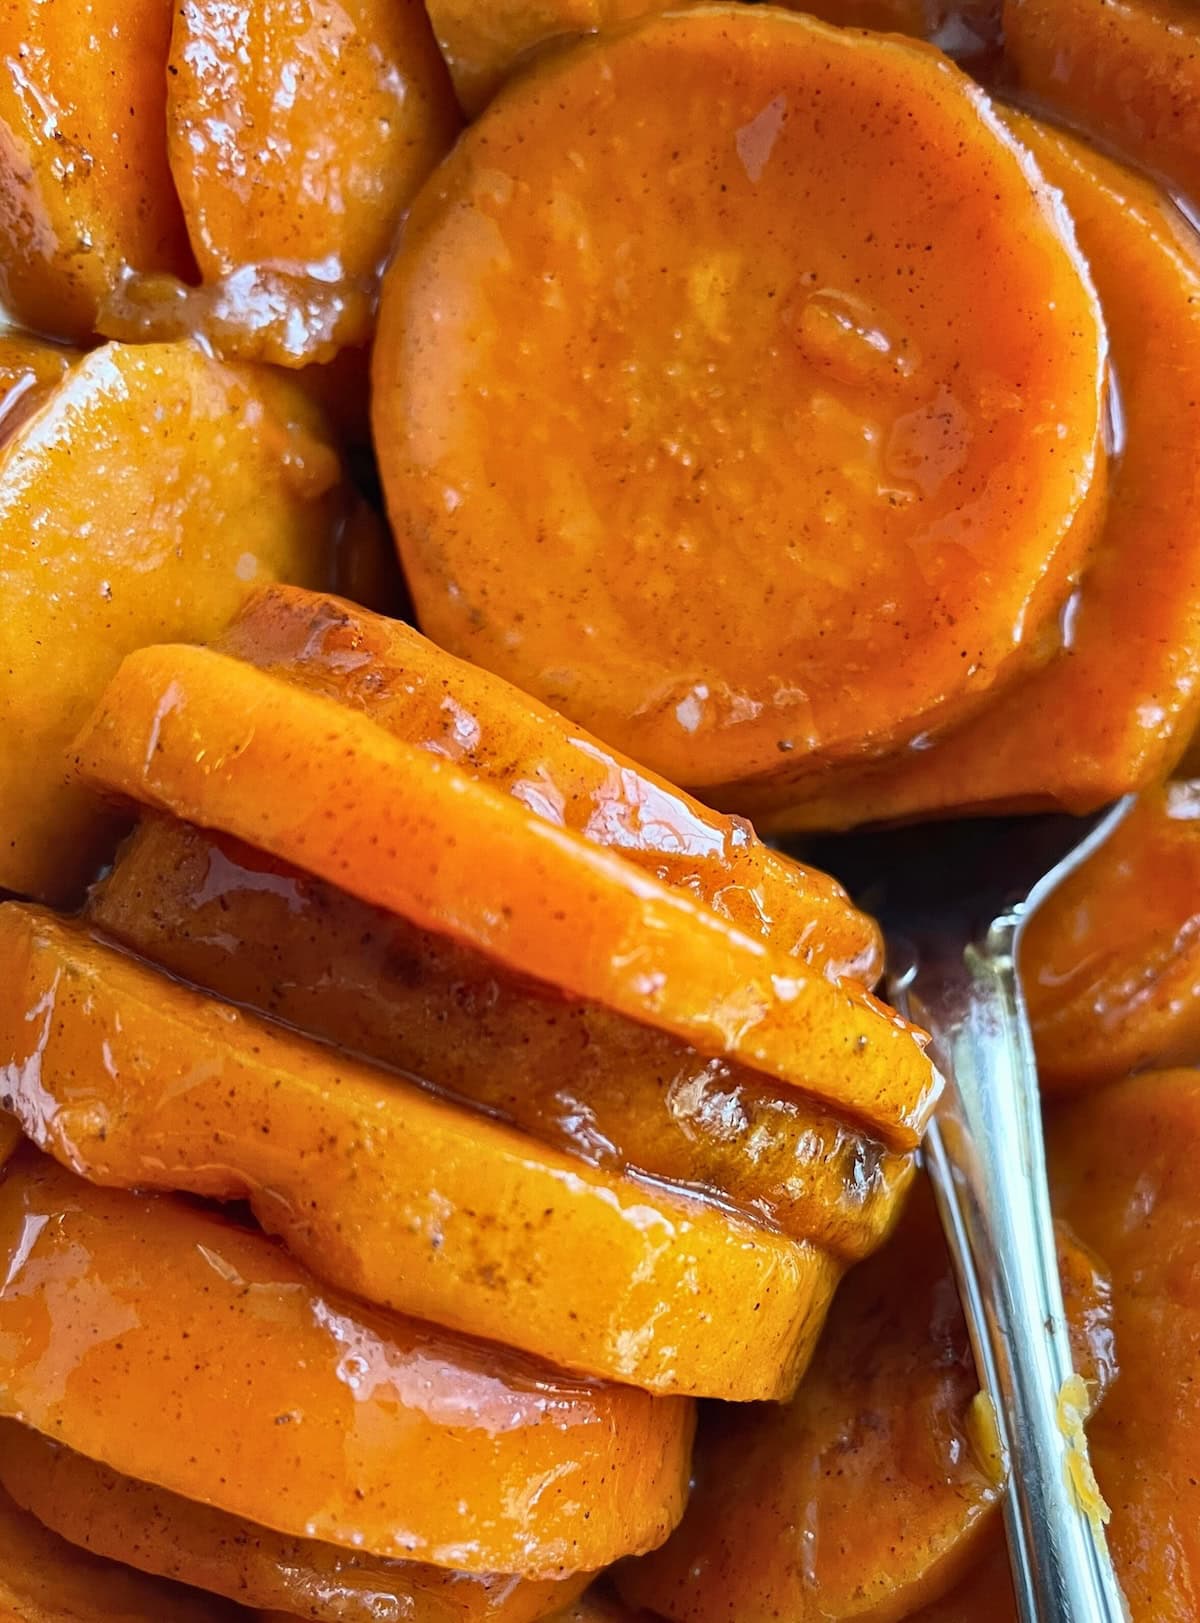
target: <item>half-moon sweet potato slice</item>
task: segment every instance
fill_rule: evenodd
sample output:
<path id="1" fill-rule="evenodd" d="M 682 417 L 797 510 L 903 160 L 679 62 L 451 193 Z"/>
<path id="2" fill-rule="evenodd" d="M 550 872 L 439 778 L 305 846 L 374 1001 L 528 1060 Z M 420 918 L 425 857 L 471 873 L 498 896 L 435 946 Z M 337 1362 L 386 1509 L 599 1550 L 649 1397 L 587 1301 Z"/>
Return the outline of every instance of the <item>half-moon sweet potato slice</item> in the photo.
<path id="1" fill-rule="evenodd" d="M 182 1201 L 97 1188 L 32 1152 L 23 1152 L 0 1174 L 0 1330 L 6 1354 L 0 1373 L 0 1411 L 123 1473 L 294 1536 L 479 1572 L 516 1571 L 547 1578 L 603 1565 L 627 1551 L 654 1547 L 677 1520 L 685 1493 L 691 1405 L 619 1387 L 574 1380 L 498 1346 L 478 1343 L 381 1311 L 322 1287 L 275 1242 Z"/>

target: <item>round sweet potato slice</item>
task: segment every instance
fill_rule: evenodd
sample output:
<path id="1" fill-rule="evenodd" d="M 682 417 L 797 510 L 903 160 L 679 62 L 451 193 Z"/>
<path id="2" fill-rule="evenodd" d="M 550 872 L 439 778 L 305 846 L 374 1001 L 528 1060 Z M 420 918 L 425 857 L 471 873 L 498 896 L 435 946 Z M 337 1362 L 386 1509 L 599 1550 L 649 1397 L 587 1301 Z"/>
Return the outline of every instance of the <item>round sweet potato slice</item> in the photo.
<path id="1" fill-rule="evenodd" d="M 556 827 L 484 781 L 397 739 L 360 713 L 212 650 L 176 646 L 143 650 L 126 659 L 76 746 L 77 768 L 97 787 L 233 835 L 424 927 L 469 945 L 520 973 L 659 1028 L 714 1056 L 726 1056 L 799 1087 L 865 1125 L 896 1149 L 915 1145 L 939 1085 L 913 1028 L 849 981 L 837 986 L 697 903 L 565 828 Z"/>
<path id="2" fill-rule="evenodd" d="M 1028 924 L 1023 943 L 1022 971 L 1043 1086 L 1062 1093 L 1117 1079 L 1137 1070 L 1200 1063 L 1200 783 L 1177 782 L 1146 792 L 1105 844 L 1056 890 Z"/>
<path id="3" fill-rule="evenodd" d="M 968 713 L 1040 652 L 1099 518 L 1102 327 L 1091 283 L 1061 206 L 978 90 L 943 57 L 899 39 L 833 28 L 774 8 L 712 5 L 651 18 L 543 61 L 496 100 L 421 191 L 385 280 L 374 366 L 373 424 L 388 507 L 423 629 L 437 642 L 500 673 L 678 783 L 707 786 L 798 776 L 899 743 Z"/>
<path id="4" fill-rule="evenodd" d="M 890 1245 L 851 1274 L 838 1294 L 813 1366 L 790 1406 L 769 1411 L 716 1410 L 704 1416 L 698 1438 L 693 1490 L 684 1521 L 661 1550 L 620 1570 L 617 1579 L 626 1598 L 675 1623 L 827 1623 L 836 1619 L 899 1620 L 948 1590 L 993 1537 L 1001 1495 L 993 1427 L 987 1424 L 949 1259 L 927 1187 L 914 1196 Z M 1059 1241 L 1077 1364 L 1100 1387 L 1108 1380 L 1109 1285 L 1099 1266 L 1062 1230 Z"/>
<path id="5" fill-rule="evenodd" d="M 485 1576 L 362 1554 L 307 1539 L 291 1538 L 119 1473 L 13 1421 L 0 1421 L 0 1484 L 22 1508 L 77 1547 L 126 1563 L 141 1572 L 182 1581 L 247 1606 L 272 1608 L 318 1623 L 377 1623 L 385 1615 L 411 1623 L 534 1623 L 559 1607 L 587 1584 L 587 1576 L 538 1582 L 500 1575 Z"/>
<path id="6" fill-rule="evenodd" d="M 738 807 L 771 830 L 840 827 L 962 809 L 1055 807 L 1080 813 L 1162 780 L 1174 766 L 1200 718 L 1200 397 L 1190 384 L 1200 370 L 1200 246 L 1172 203 L 1155 184 L 1061 132 L 1011 111 L 1004 116 L 1015 134 L 1028 144 L 1047 179 L 1062 190 L 1097 281 L 1108 327 L 1116 386 L 1115 427 L 1121 455 L 1113 460 L 1105 521 L 1087 569 L 1063 612 L 1060 651 L 962 727 L 857 776 L 780 795 L 747 789 L 736 796 Z"/>
<path id="7" fill-rule="evenodd" d="M 205 287 L 198 294 L 151 279 L 129 286 L 105 314 L 105 330 L 120 337 L 176 335 L 166 328 L 202 328 L 225 354 L 295 366 L 329 359 L 344 345 L 362 344 L 371 334 L 376 281 L 404 209 L 420 183 L 455 138 L 461 118 L 421 0 L 194 0 L 173 7 L 167 105 L 166 150 Z"/>
<path id="8" fill-rule="evenodd" d="M 912 1154 L 893 1152 L 828 1109 L 733 1062 L 710 1059 L 668 1035 L 505 973 L 481 956 L 233 841 L 166 818 L 150 817 L 122 847 L 110 875 L 89 896 L 88 917 L 104 932 L 175 975 L 345 1049 L 407 1072 L 589 1162 L 713 1192 L 728 1205 L 851 1260 L 863 1256 L 884 1239 L 913 1170 Z"/>
<path id="9" fill-rule="evenodd" d="M 668 1194 L 537 1145 L 504 1125 L 188 989 L 50 914 L 12 903 L 0 909 L 0 1066 L 5 1100 L 32 1139 L 67 1165 L 102 1185 L 178 1190 L 222 1200 L 248 1200 L 257 1218 L 315 1272 L 363 1298 L 466 1333 L 502 1341 L 566 1367 L 659 1391 L 741 1399 L 777 1397 L 791 1392 L 810 1355 L 840 1268 L 825 1252 L 730 1216 L 713 1203 Z"/>
<path id="10" fill-rule="evenodd" d="M 410 627 L 345 601 L 279 583 L 257 591 L 214 645 L 225 652 L 363 712 L 395 735 L 490 781 L 545 818 L 615 850 L 661 880 L 694 895 L 739 926 L 837 977 L 849 976 L 871 987 L 882 972 L 882 948 L 878 929 L 830 878 L 763 845 L 747 821 L 718 813 L 608 747 L 498 677 L 446 653 Z"/>
<path id="11" fill-rule="evenodd" d="M 171 0 L 75 0 L 50 6 L 39 0 L 2 0 L 0 22 L 6 65 L 0 80 L 0 304 L 30 329 L 65 339 L 85 340 L 95 328 L 98 305 L 127 268 L 187 274 L 192 263 L 180 209 L 168 167 L 166 145 L 166 67 L 173 11 Z"/>
<path id="12" fill-rule="evenodd" d="M 92 797 L 67 783 L 65 748 L 125 651 L 164 637 L 206 637 L 221 629 L 255 583 L 282 576 L 315 585 L 329 583 L 346 506 L 341 464 L 308 400 L 287 382 L 215 362 L 191 345 L 105 346 L 84 357 L 0 449 L 0 568 L 6 605 L 0 623 L 0 887 L 62 903 L 75 897 L 112 840 L 112 824 Z"/>
<path id="13" fill-rule="evenodd" d="M 7 1355 L 0 1376 L 0 1411 L 115 1469 L 289 1535 L 479 1572 L 512 1571 L 553 1578 L 658 1544 L 679 1515 L 685 1490 L 691 1405 L 620 1387 L 576 1381 L 497 1346 L 478 1344 L 323 1290 L 279 1245 L 207 1212 L 171 1199 L 100 1189 L 25 1151 L 0 1176 L 0 1329 Z"/>

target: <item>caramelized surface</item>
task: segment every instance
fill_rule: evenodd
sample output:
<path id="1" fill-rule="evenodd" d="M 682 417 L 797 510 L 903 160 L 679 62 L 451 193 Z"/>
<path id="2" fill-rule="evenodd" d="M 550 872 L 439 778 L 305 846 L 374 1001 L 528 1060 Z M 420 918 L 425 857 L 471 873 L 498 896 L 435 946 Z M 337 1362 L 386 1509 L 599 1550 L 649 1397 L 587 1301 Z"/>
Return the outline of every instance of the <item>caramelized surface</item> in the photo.
<path id="1" fill-rule="evenodd" d="M 0 1336 L 7 1355 L 0 1376 L 0 1411 L 121 1472 L 294 1536 L 479 1572 L 522 1570 L 541 1578 L 601 1566 L 617 1555 L 658 1544 L 682 1510 L 691 1427 L 690 1405 L 618 1387 L 575 1381 L 518 1355 L 370 1308 L 320 1286 L 277 1244 L 182 1202 L 97 1188 L 29 1153 L 10 1162 L 0 1186 Z"/>
<path id="2" fill-rule="evenodd" d="M 255 844 L 371 902 L 484 952 L 517 971 L 670 1032 L 709 1055 L 733 1057 L 837 1106 L 900 1149 L 914 1145 L 936 1092 L 937 1079 L 912 1028 L 848 981 L 838 986 L 736 929 L 715 913 L 565 829 L 555 827 L 491 786 L 395 738 L 359 713 L 212 651 L 175 647 L 144 650 L 126 660 L 76 747 L 76 764 L 87 782 Z"/>

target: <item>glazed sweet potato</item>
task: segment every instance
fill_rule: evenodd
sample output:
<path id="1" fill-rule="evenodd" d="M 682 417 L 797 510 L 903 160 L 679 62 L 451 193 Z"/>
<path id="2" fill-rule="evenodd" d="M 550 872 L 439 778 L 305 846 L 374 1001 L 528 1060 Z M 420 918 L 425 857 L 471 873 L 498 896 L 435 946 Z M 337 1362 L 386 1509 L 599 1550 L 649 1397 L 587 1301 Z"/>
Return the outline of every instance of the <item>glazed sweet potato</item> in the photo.
<path id="1" fill-rule="evenodd" d="M 1149 1068 L 1200 1063 L 1200 784 L 1180 781 L 1146 792 L 1103 847 L 1054 892 L 1029 923 L 1023 945 L 1023 977 L 1043 1086 L 1064 1093 Z"/>
<path id="2" fill-rule="evenodd" d="M 1190 0 L 1005 0 L 1003 16 L 1006 53 L 1015 67 L 1021 87 L 1036 100 L 1160 176 L 1196 204 L 1200 204 L 1200 20 Z"/>
<path id="3" fill-rule="evenodd" d="M 160 1581 L 83 1552 L 49 1531 L 0 1490 L 0 1623 L 169 1623 L 244 1623 L 244 1613 L 220 1601 Z"/>
<path id="4" fill-rule="evenodd" d="M 149 818 L 121 849 L 112 872 L 89 898 L 89 917 L 101 930 L 167 970 L 245 1007 L 256 1008 L 310 1034 L 415 1076 L 589 1162 L 714 1191 L 726 1204 L 852 1260 L 877 1247 L 889 1228 L 913 1167 L 912 1155 L 893 1152 L 794 1090 L 728 1061 L 709 1059 L 670 1036 L 587 1003 L 566 1001 L 529 982 L 512 978 L 486 959 L 228 839 L 168 819 Z"/>
<path id="5" fill-rule="evenodd" d="M 50 914 L 12 903 L 0 909 L 0 1102 L 17 1116 L 29 1136 L 65 1164 L 100 1184 L 187 1191 L 219 1200 L 248 1200 L 257 1218 L 315 1272 L 366 1299 L 463 1332 L 507 1343 L 562 1366 L 656 1390 L 745 1400 L 787 1395 L 809 1359 L 839 1268 L 825 1252 L 730 1216 L 713 1204 L 668 1194 L 537 1145 L 505 1126 L 175 983 Z"/>
<path id="6" fill-rule="evenodd" d="M 1115 1348 L 1120 1375 L 1089 1429 L 1093 1464 L 1113 1516 L 1107 1534 L 1134 1623 L 1192 1623 L 1200 1590 L 1200 1473 L 1196 1470 L 1200 1424 L 1200 1301 L 1200 1199 L 1194 1171 L 1200 1152 L 1200 1072 L 1176 1071 L 1149 1074 L 1113 1085 L 1063 1109 L 1050 1120 L 1049 1145 L 1055 1207 L 1112 1272 Z"/>
<path id="7" fill-rule="evenodd" d="M 947 1591 L 993 1535 L 1001 1490 L 992 1432 L 981 1419 L 978 1385 L 949 1261 L 927 1187 L 915 1194 L 890 1245 L 851 1274 L 837 1297 L 809 1375 L 786 1410 L 714 1410 L 704 1416 L 698 1438 L 692 1497 L 681 1527 L 662 1549 L 617 1574 L 624 1596 L 675 1623 L 821 1623 L 856 1618 L 893 1623 Z M 1098 1384 L 1107 1379 L 1108 1287 L 1095 1263 L 1059 1233 L 1077 1362 Z"/>
<path id="8" fill-rule="evenodd" d="M 1001 1542 L 994 1545 L 983 1558 L 951 1593 L 912 1615 L 912 1623 L 1018 1623 L 1006 1545 Z"/>
<path id="9" fill-rule="evenodd" d="M 20 1125 L 14 1117 L 6 1111 L 0 1110 L 0 1169 L 12 1157 L 22 1140 Z"/>
<path id="10" fill-rule="evenodd" d="M 1042 670 L 1021 681 L 965 727 L 856 778 L 784 802 L 752 791 L 739 793 L 738 804 L 767 829 L 834 827 L 967 808 L 1057 806 L 1080 812 L 1162 779 L 1171 770 L 1197 723 L 1200 700 L 1200 399 L 1190 385 L 1200 368 L 1200 253 L 1169 200 L 1148 180 L 1036 121 L 1010 112 L 1009 126 L 1029 145 L 1048 180 L 1062 189 L 1095 274 L 1108 324 L 1118 394 L 1116 434 L 1122 448 L 1113 466 L 1104 528 L 1084 578 L 1063 611 L 1061 649 Z"/>
<path id="11" fill-rule="evenodd" d="M 155 1576 L 180 1580 L 248 1606 L 274 1608 L 315 1623 L 378 1623 L 384 1613 L 406 1623 L 532 1623 L 557 1609 L 587 1585 L 587 1575 L 541 1583 L 504 1576 L 483 1576 L 367 1555 L 304 1539 L 290 1538 L 120 1474 L 12 1421 L 0 1421 L 0 1486 L 23 1508 L 73 1544 Z"/>
<path id="12" fill-rule="evenodd" d="M 648 19 L 543 61 L 498 98 L 421 191 L 385 280 L 373 373 L 373 424 L 388 507 L 422 627 L 437 642 L 502 674 L 678 783 L 706 786 L 809 775 L 965 716 L 1039 653 L 1099 518 L 1102 327 L 1091 284 L 1061 208 L 968 79 L 925 47 L 822 25 L 775 8 L 713 5 Z"/>
<path id="13" fill-rule="evenodd" d="M 542 816 L 618 852 L 666 883 L 689 892 L 746 930 L 836 977 L 849 976 L 871 987 L 882 970 L 880 931 L 828 876 L 765 847 L 745 820 L 721 815 L 609 748 L 556 713 L 483 669 L 454 658 L 409 627 L 349 602 L 276 584 L 255 593 L 215 645 L 223 651 L 361 711 L 393 734 L 490 781 Z"/>
<path id="14" fill-rule="evenodd" d="M 126 659 L 76 746 L 76 767 L 95 786 L 234 835 L 419 925 L 469 945 L 520 973 L 669 1032 L 713 1057 L 729 1057 L 796 1086 L 860 1121 L 896 1149 L 913 1147 L 939 1085 L 913 1029 L 849 981 L 836 985 L 732 926 L 719 915 L 568 830 L 553 825 L 485 782 L 394 738 L 364 715 L 211 650 L 175 646 L 142 651 Z"/>
<path id="15" fill-rule="evenodd" d="M 106 313 L 105 330 L 130 338 L 140 316 L 143 332 L 196 323 L 227 353 L 294 366 L 329 359 L 341 346 L 360 344 L 370 335 L 377 275 L 409 198 L 458 133 L 459 115 L 421 0 L 234 0 L 182 0 L 173 10 L 167 105 L 167 146 L 193 249 L 207 288 L 200 296 L 151 282 L 130 288 Z"/>
<path id="16" fill-rule="evenodd" d="M 0 79 L 0 304 L 29 328 L 65 339 L 84 340 L 94 330 L 98 305 L 127 268 L 187 275 L 192 263 L 166 153 L 166 66 L 173 8 L 169 0 L 74 0 L 68 5 L 47 5 L 38 0 L 1 0 L 0 37 L 6 68 Z"/>
<path id="17" fill-rule="evenodd" d="M 0 1376 L 0 1411 L 123 1473 L 286 1533 L 376 1553 L 483 1572 L 522 1570 L 531 1576 L 556 1577 L 659 1543 L 682 1509 L 691 1426 L 690 1405 L 624 1388 L 572 1380 L 520 1356 L 373 1309 L 320 1287 L 278 1244 L 189 1204 L 93 1187 L 31 1152 L 22 1152 L 0 1178 L 0 1329 L 7 1355 Z M 46 1380 L 46 1346 L 53 1345 L 55 1379 Z"/>
<path id="18" fill-rule="evenodd" d="M 12 435 L 21 422 L 37 408 L 56 383 L 60 382 L 73 362 L 79 359 L 77 351 L 14 331 L 0 331 L 0 444 Z"/>
<path id="19" fill-rule="evenodd" d="M 330 579 L 345 502 L 340 463 L 308 401 L 283 380 L 223 366 L 188 344 L 159 347 L 106 346 L 85 357 L 0 450 L 0 568 L 6 597 L 0 639 L 0 886 L 63 902 L 77 893 L 111 839 L 110 825 L 90 796 L 66 784 L 65 746 L 125 651 L 165 636 L 204 637 L 222 627 L 254 583 L 282 576 L 318 585 Z"/>

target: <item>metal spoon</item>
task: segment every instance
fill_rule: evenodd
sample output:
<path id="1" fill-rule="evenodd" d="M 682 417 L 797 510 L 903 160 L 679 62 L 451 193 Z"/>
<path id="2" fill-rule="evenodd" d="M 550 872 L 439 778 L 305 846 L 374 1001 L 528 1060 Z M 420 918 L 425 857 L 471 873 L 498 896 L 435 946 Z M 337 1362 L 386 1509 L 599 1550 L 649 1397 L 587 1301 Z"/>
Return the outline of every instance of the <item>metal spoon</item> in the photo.
<path id="1" fill-rule="evenodd" d="M 888 943 L 888 997 L 933 1033 L 934 1056 L 948 1078 L 946 1089 L 924 1143 L 925 1157 L 953 1258 L 981 1382 L 993 1401 L 1009 1469 L 1004 1511 L 1020 1623 L 1118 1623 L 1127 1616 L 1102 1529 L 1089 1518 L 1068 1476 L 1068 1454 L 1087 1449 L 1062 1428 L 1059 1401 L 1072 1367 L 1049 1203 L 1036 1062 L 1016 965 L 1024 924 L 1055 887 L 1105 839 L 1132 803 L 1128 798 L 1086 820 L 1057 815 L 969 820 L 809 841 L 802 854 L 841 878 L 861 905 L 881 919 Z"/>

